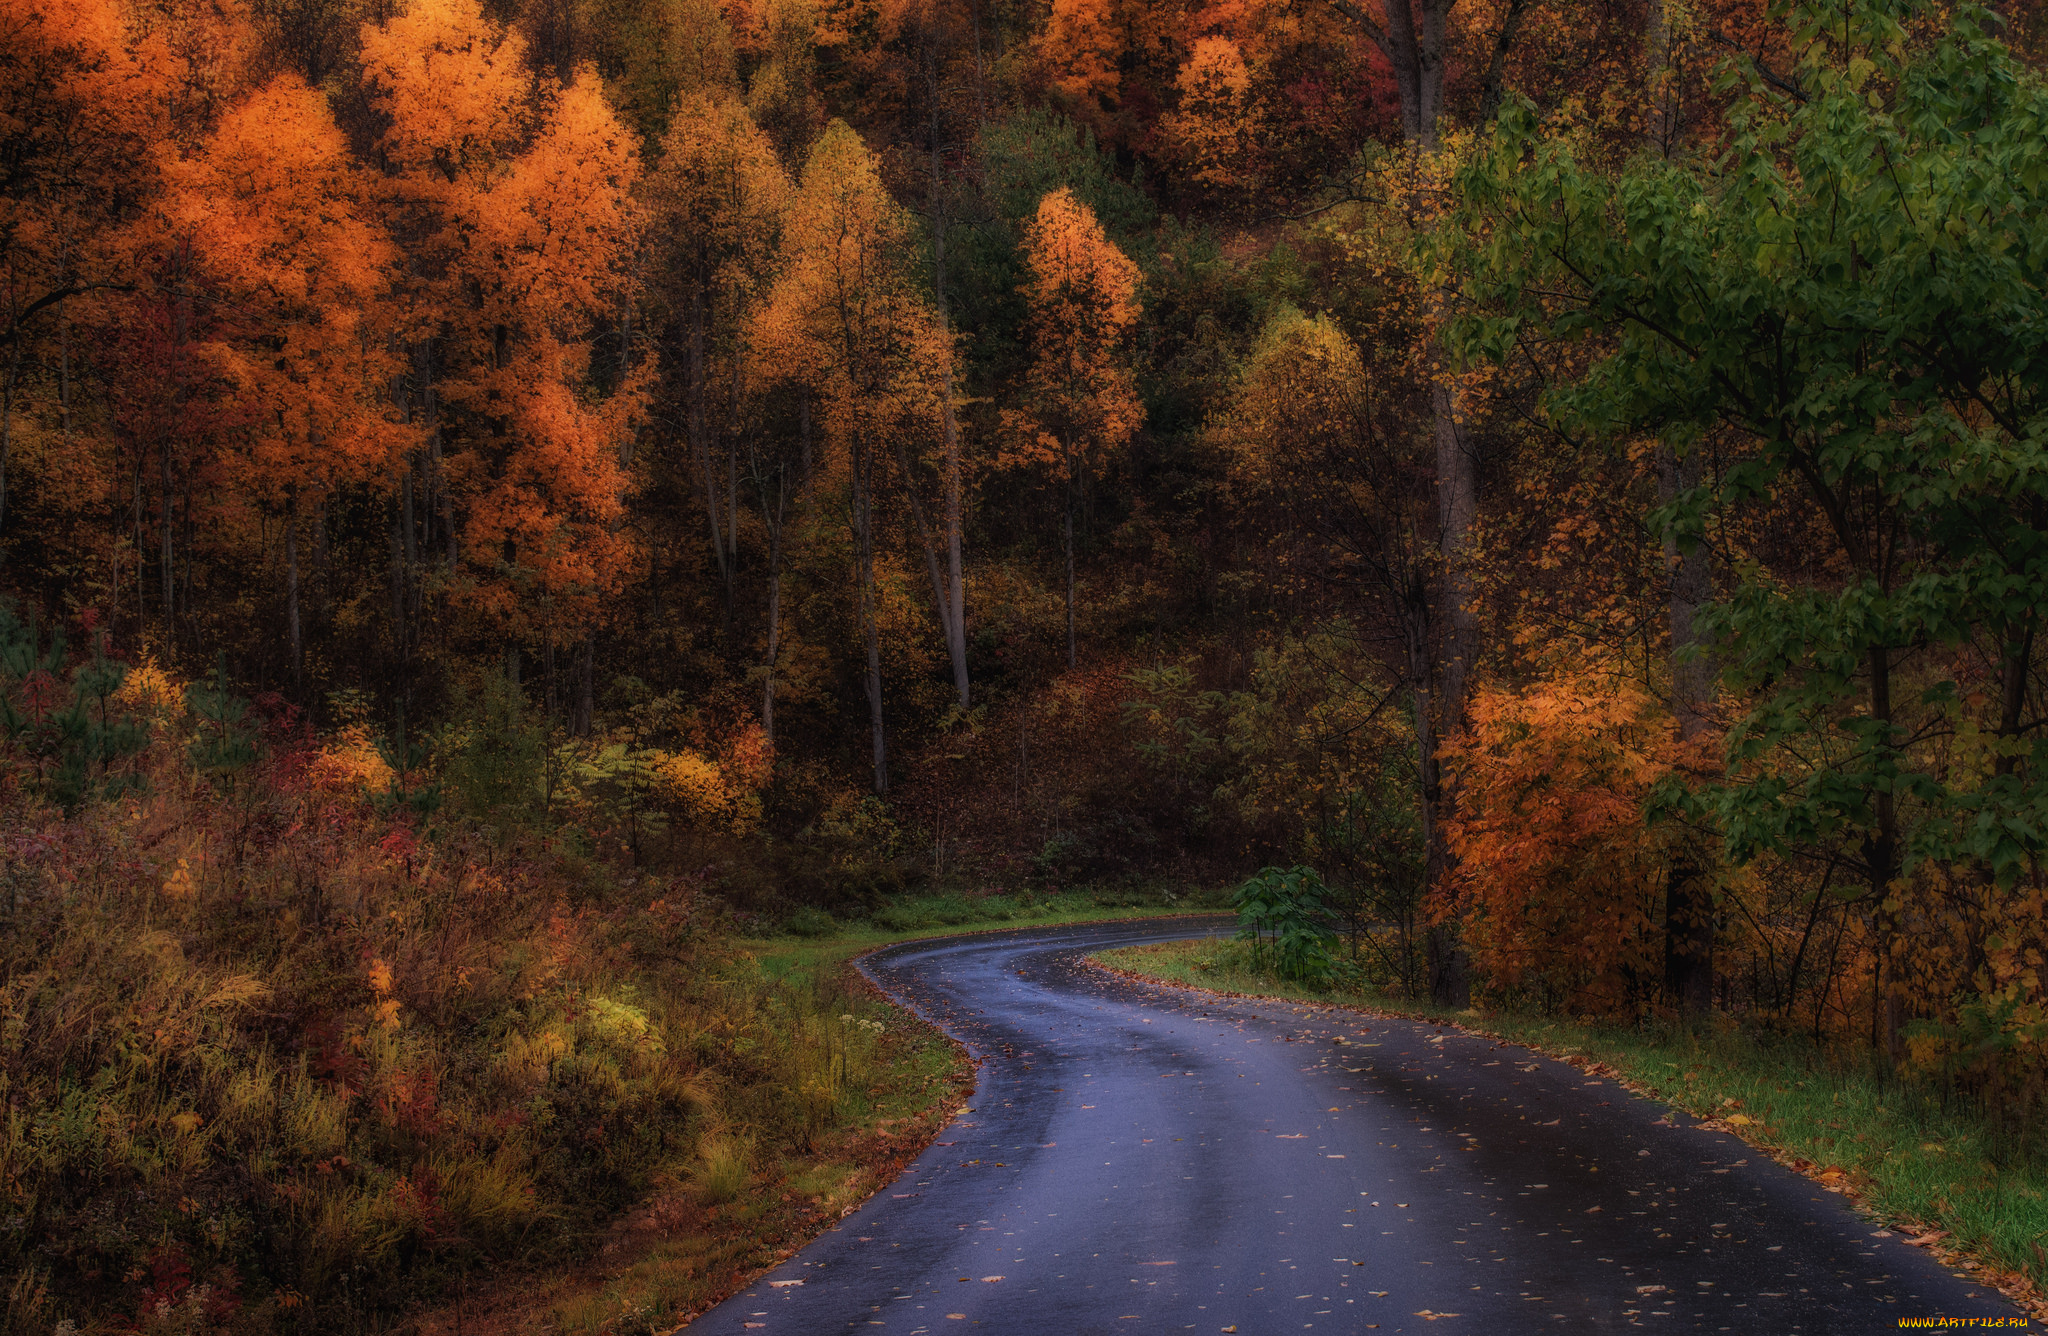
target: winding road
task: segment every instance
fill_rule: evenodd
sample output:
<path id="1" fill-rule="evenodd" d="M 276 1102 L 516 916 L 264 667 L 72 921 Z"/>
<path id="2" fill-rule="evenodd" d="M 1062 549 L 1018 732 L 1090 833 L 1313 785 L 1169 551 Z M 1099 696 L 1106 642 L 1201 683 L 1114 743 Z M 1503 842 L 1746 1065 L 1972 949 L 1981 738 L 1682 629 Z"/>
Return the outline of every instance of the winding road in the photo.
<path id="1" fill-rule="evenodd" d="M 976 1327 L 1003 1334 L 1376 1332 L 1497 1333 L 1605 1331 L 1827 1333 L 1898 1331 L 1901 1318 L 2018 1316 L 2005 1301 L 1858 1215 L 1845 1201 L 1722 1134 L 1561 1062 L 1447 1027 L 1130 983 L 1083 963 L 1098 949 L 1222 931 L 1215 918 L 1079 926 L 904 943 L 862 962 L 873 982 L 965 1042 L 982 1064 L 976 1099 L 900 1179 L 754 1285 L 691 1323 L 692 1333 L 943 1333 Z"/>

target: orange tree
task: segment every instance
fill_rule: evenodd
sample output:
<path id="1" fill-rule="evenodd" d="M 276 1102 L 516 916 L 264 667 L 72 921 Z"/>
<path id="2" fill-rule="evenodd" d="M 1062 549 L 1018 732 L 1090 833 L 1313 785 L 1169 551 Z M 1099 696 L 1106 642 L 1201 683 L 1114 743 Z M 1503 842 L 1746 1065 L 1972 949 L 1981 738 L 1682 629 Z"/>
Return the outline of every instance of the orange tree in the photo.
<path id="1" fill-rule="evenodd" d="M 1653 789 L 1673 774 L 1676 746 L 1663 704 L 1630 673 L 1583 646 L 1573 646 L 1542 679 L 1519 689 L 1483 682 L 1472 701 L 1469 730 L 1444 746 L 1446 766 L 1460 779 L 1461 802 L 1445 833 L 1457 860 L 1455 903 L 1463 918 L 1463 938 L 1483 990 L 1585 1013 L 1634 1012 L 1650 1001 L 1661 985 L 1661 925 L 1657 911 L 1667 869 L 1659 838 L 1645 838 L 1641 808 Z"/>
<path id="2" fill-rule="evenodd" d="M 1057 466 L 1062 476 L 1068 667 L 1076 665 L 1074 519 L 1104 458 L 1131 438 L 1144 420 L 1130 364 L 1128 342 L 1139 315 L 1137 266 L 1105 235 L 1092 210 L 1064 186 L 1045 195 L 1025 232 L 1031 361 L 1028 379 L 1029 410 L 1016 420 L 1018 441 L 1011 453 L 1012 462 Z"/>

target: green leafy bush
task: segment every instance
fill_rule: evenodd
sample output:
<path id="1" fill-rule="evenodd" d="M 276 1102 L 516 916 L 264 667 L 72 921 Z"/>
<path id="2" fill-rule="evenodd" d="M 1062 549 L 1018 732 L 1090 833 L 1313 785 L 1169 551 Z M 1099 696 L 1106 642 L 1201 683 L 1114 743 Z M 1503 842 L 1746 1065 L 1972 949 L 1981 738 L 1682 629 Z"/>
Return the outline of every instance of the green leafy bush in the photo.
<path id="1" fill-rule="evenodd" d="M 1252 942 L 1255 958 L 1262 961 L 1270 954 L 1272 967 L 1281 978 L 1310 985 L 1327 985 L 1335 966 L 1329 948 L 1337 937 L 1329 925 L 1325 885 L 1313 868 L 1298 867 L 1284 869 L 1269 867 L 1247 880 L 1232 899 L 1239 916 L 1238 939 Z"/>

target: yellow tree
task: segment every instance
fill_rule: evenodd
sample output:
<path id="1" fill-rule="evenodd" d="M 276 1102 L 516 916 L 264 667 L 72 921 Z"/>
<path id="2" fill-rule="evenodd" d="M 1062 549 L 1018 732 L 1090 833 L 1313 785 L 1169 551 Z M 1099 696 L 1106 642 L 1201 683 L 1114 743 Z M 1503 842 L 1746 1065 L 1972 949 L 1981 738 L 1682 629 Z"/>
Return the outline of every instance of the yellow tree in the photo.
<path id="1" fill-rule="evenodd" d="M 748 106 L 784 158 L 792 166 L 803 157 L 816 132 L 819 113 L 815 83 L 819 38 L 817 9 L 812 0 L 768 0 L 763 9 L 759 46 L 764 57 L 754 73 L 748 93 Z"/>
<path id="2" fill-rule="evenodd" d="M 1129 440 L 1143 423 L 1143 407 L 1136 392 L 1129 354 L 1130 335 L 1139 315 L 1137 266 L 1105 235 L 1092 210 L 1064 187 L 1046 194 L 1026 228 L 1028 328 L 1031 358 L 1028 380 L 1029 407 L 1019 422 L 1022 440 L 1013 453 L 1017 462 L 1057 465 L 1062 481 L 1068 663 L 1076 664 L 1074 516 L 1105 457 Z"/>
<path id="3" fill-rule="evenodd" d="M 845 484 L 855 556 L 858 615 L 866 663 L 865 688 L 870 710 L 875 790 L 887 792 L 888 778 L 875 581 L 876 491 L 884 483 L 891 446 L 905 435 L 920 435 L 934 419 L 947 351 L 941 326 L 915 283 L 916 249 L 911 217 L 886 193 L 874 158 L 851 127 L 835 120 L 813 148 L 785 227 L 784 269 L 754 327 L 754 352 L 807 384 L 818 400 L 831 464 Z"/>

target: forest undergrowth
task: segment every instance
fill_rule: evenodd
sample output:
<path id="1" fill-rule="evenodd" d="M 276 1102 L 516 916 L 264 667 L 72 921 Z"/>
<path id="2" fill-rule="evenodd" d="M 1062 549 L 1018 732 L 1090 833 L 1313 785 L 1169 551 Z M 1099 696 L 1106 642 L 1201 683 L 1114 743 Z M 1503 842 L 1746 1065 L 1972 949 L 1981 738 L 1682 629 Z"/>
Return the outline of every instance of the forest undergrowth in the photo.
<path id="1" fill-rule="evenodd" d="M 1810 1037 L 1747 1026 L 1724 1014 L 1703 1025 L 1650 1016 L 1629 1023 L 1526 1009 L 1440 1007 L 1362 972 L 1325 985 L 1282 978 L 1271 953 L 1256 954 L 1250 942 L 1197 939 L 1110 949 L 1090 957 L 1094 963 L 1131 976 L 1215 992 L 1356 1009 L 1460 1027 L 1557 1057 L 1741 1138 L 1965 1270 L 1976 1272 L 2038 1317 L 2048 1316 L 2048 1256 L 2040 1242 L 2048 1233 L 2048 1155 L 2026 1129 L 1941 1083 L 1912 1080 L 1852 1044 L 1815 1044 Z"/>
<path id="2" fill-rule="evenodd" d="M 909 934 L 1184 908 L 1138 890 L 980 894 L 942 888 L 767 915 L 733 910 L 704 847 L 677 842 L 691 815 L 671 792 L 665 841 L 634 850 L 599 803 L 545 777 L 518 719 L 473 717 L 410 749 L 347 727 L 317 739 L 278 703 L 91 661 L 12 716 L 0 882 L 0 1073 L 8 1112 L 0 1136 L 8 1331 L 327 1332 L 543 1327 L 612 1335 L 681 1320 L 875 1188 L 944 1118 L 972 1074 L 949 1041 L 873 993 L 847 963 L 855 953 Z M 859 846 L 847 841 L 818 856 L 866 887 Z"/>

